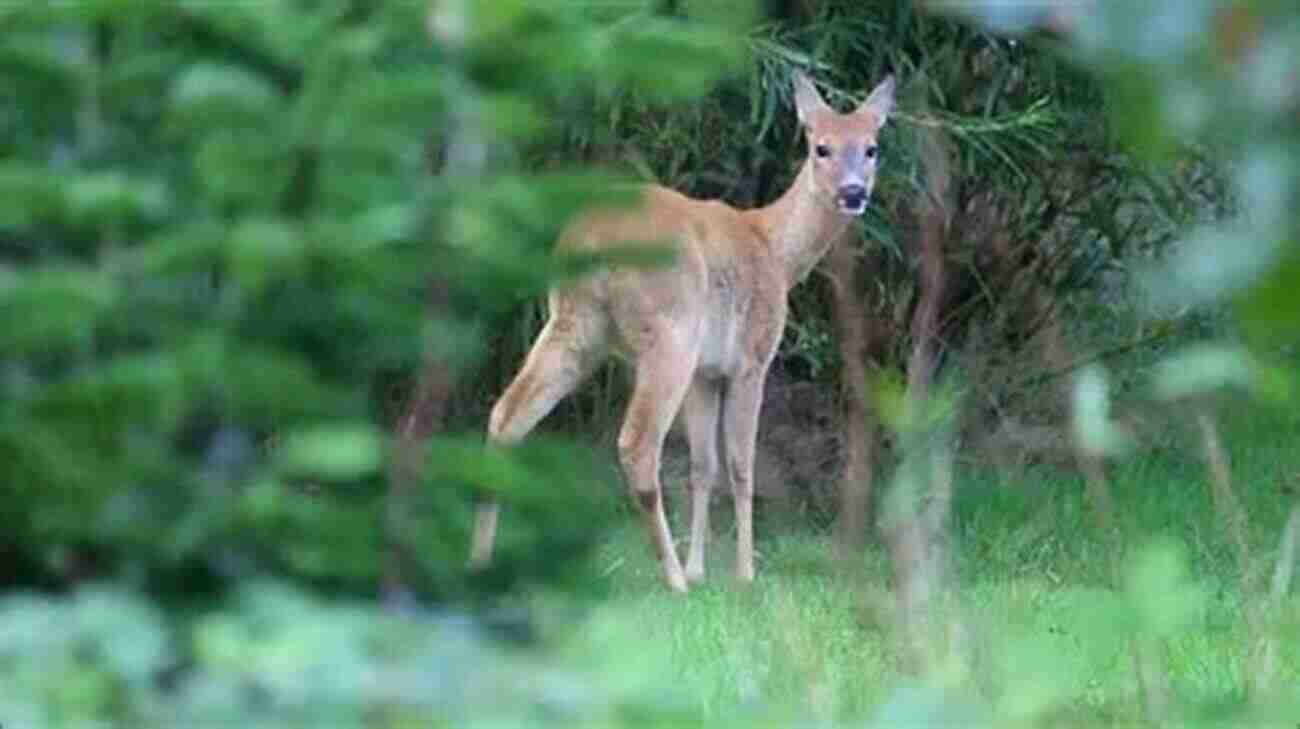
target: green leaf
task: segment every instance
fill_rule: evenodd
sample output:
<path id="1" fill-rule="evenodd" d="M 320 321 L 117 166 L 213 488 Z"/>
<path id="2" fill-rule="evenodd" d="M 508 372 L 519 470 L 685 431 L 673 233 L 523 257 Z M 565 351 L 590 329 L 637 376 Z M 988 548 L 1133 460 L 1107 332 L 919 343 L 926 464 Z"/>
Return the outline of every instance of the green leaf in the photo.
<path id="1" fill-rule="evenodd" d="M 306 241 L 299 227 L 290 220 L 264 218 L 246 220 L 232 230 L 226 243 L 226 260 L 230 271 L 235 279 L 250 290 L 257 291 L 269 281 L 282 277 L 297 275 L 305 263 Z"/>
<path id="2" fill-rule="evenodd" d="M 514 459 L 508 452 L 489 448 L 481 444 L 474 444 L 458 439 L 435 439 L 430 443 L 428 459 L 429 470 L 428 477 L 435 480 L 444 479 L 507 492 L 529 483 L 531 479 L 528 469 Z"/>
<path id="3" fill-rule="evenodd" d="M 256 643 L 253 637 L 242 623 L 226 615 L 208 616 L 199 622 L 193 630 L 193 644 L 196 660 L 205 667 L 229 670 L 236 673 L 243 673 L 252 668 L 252 657 L 250 647 Z"/>
<path id="4" fill-rule="evenodd" d="M 288 350 L 267 350 L 246 342 L 235 343 L 212 337 L 198 337 L 183 350 L 182 360 L 188 377 L 214 396 L 220 412 L 235 421 L 267 426 L 289 419 L 354 413 L 356 406 L 356 393 L 323 380 L 311 362 Z"/>
<path id="5" fill-rule="evenodd" d="M 1073 428 L 1077 444 L 1082 450 L 1095 455 L 1117 455 L 1126 451 L 1130 444 L 1127 434 L 1113 422 L 1110 416 L 1110 399 L 1107 373 L 1102 367 L 1093 365 L 1084 369 L 1077 375 L 1073 395 Z"/>
<path id="6" fill-rule="evenodd" d="M 597 251 L 564 251 L 556 255 L 554 263 L 555 272 L 554 276 L 558 279 L 578 277 L 608 267 L 625 267 L 649 269 L 670 267 L 677 259 L 677 249 L 671 245 L 650 243 L 640 244 L 633 242 Z"/>
<path id="7" fill-rule="evenodd" d="M 168 432 L 181 421 L 184 412 L 185 394 L 182 372 L 175 358 L 164 353 L 152 352 L 146 354 L 118 357 L 84 372 L 44 387 L 36 401 L 32 403 L 32 412 L 43 417 L 55 415 L 76 419 L 95 412 L 99 428 L 124 432 L 129 428 L 158 428 Z"/>
<path id="8" fill-rule="evenodd" d="M 143 596 L 137 593 L 100 584 L 82 586 L 76 591 L 73 606 L 72 624 L 63 626 L 78 634 L 82 645 L 93 645 L 98 659 L 118 677 L 136 687 L 148 686 L 161 666 L 174 659 L 163 618 L 159 610 Z"/>
<path id="9" fill-rule="evenodd" d="M 178 228 L 168 228 L 166 232 L 132 247 L 121 249 L 109 260 L 109 265 L 116 270 L 130 275 L 155 277 L 186 274 L 204 270 L 219 260 L 225 237 L 219 226 L 210 223 Z"/>
<path id="10" fill-rule="evenodd" d="M 637 21 L 615 24 L 599 38 L 599 43 L 593 47 L 592 64 L 599 68 L 603 83 L 624 90 L 634 89 L 664 100 L 678 100 L 703 94 L 723 74 L 740 67 L 747 49 L 742 36 L 704 25 L 694 25 L 657 18 L 644 18 Z M 650 59 L 672 59 L 667 63 L 654 62 Z"/>
<path id="11" fill-rule="evenodd" d="M 74 178 L 65 190 L 67 212 L 74 222 L 82 226 L 91 227 L 104 225 L 115 226 L 130 222 L 156 220 L 161 218 L 169 211 L 170 200 L 165 187 L 160 183 L 146 180 L 134 179 L 122 172 L 105 172 L 84 175 Z"/>
<path id="12" fill-rule="evenodd" d="M 77 60 L 70 54 L 62 53 L 49 42 L 47 31 L 39 27 L 25 32 L 15 29 L 6 31 L 4 43 L 0 43 L 0 73 L 17 83 L 26 85 L 34 91 L 39 90 L 48 93 L 55 90 L 70 97 L 76 87 L 78 76 Z M 0 20 L 7 7 L 0 4 Z"/>
<path id="13" fill-rule="evenodd" d="M 64 208 L 63 177 L 44 166 L 15 161 L 0 162 L 0 230 L 19 230 L 59 218 Z"/>
<path id="14" fill-rule="evenodd" d="M 909 391 L 907 379 L 901 371 L 892 368 L 879 370 L 868 375 L 870 379 L 868 386 L 872 394 L 871 402 L 876 415 L 884 426 L 900 436 L 912 436 L 921 435 L 934 428 L 941 428 L 950 423 L 954 414 L 958 396 L 957 386 L 949 380 L 934 383 L 925 402 L 918 402 Z"/>
<path id="15" fill-rule="evenodd" d="M 420 218 L 420 212 L 411 205 L 395 203 L 370 208 L 355 216 L 349 223 L 348 228 L 351 234 L 351 244 L 348 248 L 348 253 L 382 255 L 378 248 L 407 240 L 415 234 Z"/>
<path id="16" fill-rule="evenodd" d="M 149 20 L 169 9 L 172 0 L 78 0 L 74 2 L 56 2 L 36 4 L 46 6 L 41 10 L 56 20 L 84 22 L 102 21 Z"/>
<path id="17" fill-rule="evenodd" d="M 289 147 L 281 142 L 276 131 L 268 130 L 265 134 L 241 135 L 228 131 L 215 132 L 203 139 L 193 157 L 193 165 L 202 190 L 211 202 L 221 205 L 236 205 L 255 210 L 270 210 L 277 206 L 290 179 L 291 163 Z"/>
<path id="18" fill-rule="evenodd" d="M 98 271 L 51 267 L 32 270 L 0 277 L 0 348 L 11 353 L 24 352 L 47 352 L 88 343 L 99 320 L 108 314 L 120 297 L 120 291 L 115 281 Z"/>
<path id="19" fill-rule="evenodd" d="M 1248 340 L 1261 346 L 1275 346 L 1300 340 L 1300 245 L 1291 242 L 1285 249 L 1277 262 L 1256 278 L 1248 289 L 1235 298 L 1235 312 L 1242 326 L 1243 332 Z"/>
<path id="20" fill-rule="evenodd" d="M 176 121 L 195 128 L 211 126 L 250 125 L 269 121 L 270 117 L 282 111 L 282 100 L 277 90 L 270 80 L 249 70 L 228 64 L 197 63 L 179 74 L 172 86 L 169 102 L 170 111 Z"/>
<path id="21" fill-rule="evenodd" d="M 1190 346 L 1167 358 L 1158 365 L 1154 378 L 1157 397 L 1172 400 L 1205 394 L 1226 387 L 1249 389 L 1255 381 L 1257 366 L 1250 354 L 1240 349 L 1210 344 Z"/>
<path id="22" fill-rule="evenodd" d="M 929 0 L 928 5 L 935 10 L 971 19 L 999 33 L 1011 35 L 1023 33 L 1036 27 L 1051 18 L 1051 6 L 1046 3 L 971 2 L 970 0 Z"/>
<path id="23" fill-rule="evenodd" d="M 1159 540 L 1144 546 L 1128 564 L 1124 582 L 1128 597 L 1137 610 L 1142 630 L 1146 636 L 1170 637 L 1194 626 L 1202 614 L 1208 595 L 1205 588 L 1192 582 L 1183 550 L 1171 541 Z"/>
<path id="24" fill-rule="evenodd" d="M 320 425 L 294 430 L 285 434 L 276 454 L 276 468 L 281 475 L 291 478 L 314 478 L 330 481 L 352 481 L 375 475 L 383 466 L 385 453 L 384 438 L 378 430 L 369 425 Z"/>
<path id="25" fill-rule="evenodd" d="M 347 130 L 382 127 L 407 127 L 414 132 L 427 125 L 430 117 L 439 112 L 443 100 L 439 86 L 440 79 L 422 67 L 414 70 L 386 70 L 382 72 L 358 73 L 351 76 L 341 98 L 340 118 L 347 122 L 340 127 Z"/>
<path id="26" fill-rule="evenodd" d="M 537 102 L 515 94 L 497 94 L 486 96 L 480 103 L 480 113 L 489 131 L 493 136 L 523 141 L 536 137 L 546 131 L 548 119 L 543 108 Z"/>
<path id="27" fill-rule="evenodd" d="M 1157 303 L 1170 307 L 1200 305 L 1227 300 L 1246 291 L 1275 265 L 1284 250 L 1283 246 L 1271 240 L 1261 238 L 1251 229 L 1234 224 L 1225 226 L 1202 227 L 1193 231 L 1170 259 L 1155 270 L 1148 273 L 1143 282 L 1147 292 Z"/>

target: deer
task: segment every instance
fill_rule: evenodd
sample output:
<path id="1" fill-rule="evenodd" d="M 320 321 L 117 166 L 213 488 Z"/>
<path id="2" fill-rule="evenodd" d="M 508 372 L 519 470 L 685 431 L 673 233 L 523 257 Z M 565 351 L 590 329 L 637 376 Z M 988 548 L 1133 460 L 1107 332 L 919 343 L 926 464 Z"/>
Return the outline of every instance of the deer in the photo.
<path id="1" fill-rule="evenodd" d="M 696 199 L 660 185 L 643 185 L 633 206 L 585 211 L 566 224 L 555 250 L 598 254 L 632 242 L 661 241 L 674 253 L 668 267 L 610 267 L 555 287 L 548 294 L 548 318 L 515 377 L 491 410 L 487 432 L 488 445 L 507 447 L 519 442 L 608 356 L 620 356 L 631 366 L 633 385 L 617 440 L 618 463 L 641 516 L 665 586 L 678 594 L 704 579 L 710 494 L 725 471 L 733 495 L 736 535 L 735 580 L 745 586 L 755 579 L 753 532 L 753 467 L 761 403 L 767 375 L 784 332 L 789 295 L 863 212 L 872 193 L 879 156 L 877 139 L 894 106 L 894 77 L 887 75 L 851 113 L 839 113 L 826 103 L 808 76 L 796 71 L 793 77 L 795 111 L 806 142 L 806 158 L 790 187 L 769 206 L 740 210 L 721 201 Z M 683 572 L 665 513 L 660 478 L 660 461 L 665 437 L 680 415 L 689 446 L 690 544 Z M 468 566 L 481 569 L 489 565 L 501 505 L 493 496 L 478 497 Z"/>

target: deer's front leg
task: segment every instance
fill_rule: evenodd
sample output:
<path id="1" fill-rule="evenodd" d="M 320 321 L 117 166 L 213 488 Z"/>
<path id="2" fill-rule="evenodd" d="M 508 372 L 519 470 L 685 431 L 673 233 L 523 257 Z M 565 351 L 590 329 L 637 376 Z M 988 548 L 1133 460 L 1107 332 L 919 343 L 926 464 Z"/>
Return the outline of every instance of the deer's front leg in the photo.
<path id="1" fill-rule="evenodd" d="M 735 570 L 737 580 L 743 583 L 751 583 L 755 577 L 753 546 L 752 506 L 753 494 L 753 464 L 759 414 L 766 370 L 762 369 L 743 374 L 732 381 L 727 392 L 723 412 L 723 426 L 725 457 L 733 492 L 737 535 L 737 552 Z"/>
<path id="2" fill-rule="evenodd" d="M 705 571 L 705 550 L 709 536 L 709 512 L 710 494 L 719 474 L 720 467 L 717 438 L 721 401 L 721 390 L 718 382 L 696 379 L 692 384 L 683 403 L 683 414 L 689 443 L 690 457 L 689 489 L 691 494 L 691 534 L 685 577 L 691 582 L 702 581 Z"/>

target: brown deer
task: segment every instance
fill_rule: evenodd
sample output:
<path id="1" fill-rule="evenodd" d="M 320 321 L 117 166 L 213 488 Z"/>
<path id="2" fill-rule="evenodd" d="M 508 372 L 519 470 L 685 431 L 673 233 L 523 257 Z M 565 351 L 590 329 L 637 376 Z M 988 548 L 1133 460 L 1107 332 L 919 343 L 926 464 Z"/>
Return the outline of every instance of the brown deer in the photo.
<path id="1" fill-rule="evenodd" d="M 667 586 L 676 592 L 703 578 L 710 492 L 725 465 L 733 491 L 737 536 L 736 578 L 746 584 L 754 579 L 752 528 L 753 458 L 764 382 L 785 327 L 788 291 L 803 280 L 865 206 L 873 187 L 877 161 L 877 136 L 894 104 L 894 80 L 887 76 L 854 112 L 841 115 L 828 106 L 806 76 L 794 75 L 795 107 L 806 136 L 808 157 L 790 188 L 776 201 L 761 209 L 738 210 L 721 202 L 692 199 L 662 186 L 645 186 L 637 205 L 625 210 L 594 210 L 572 221 L 556 246 L 560 250 L 603 250 L 629 242 L 663 241 L 675 250 L 675 262 L 667 268 L 611 268 L 551 291 L 548 319 L 519 373 L 492 410 L 487 437 L 492 444 L 515 444 L 611 352 L 624 356 L 634 368 L 634 387 L 617 443 L 621 466 L 640 509 Z M 684 574 L 665 518 L 659 474 L 662 442 L 681 409 L 690 447 L 691 540 Z M 497 524 L 499 504 L 489 497 L 478 505 L 470 563 L 481 567 L 489 561 Z"/>

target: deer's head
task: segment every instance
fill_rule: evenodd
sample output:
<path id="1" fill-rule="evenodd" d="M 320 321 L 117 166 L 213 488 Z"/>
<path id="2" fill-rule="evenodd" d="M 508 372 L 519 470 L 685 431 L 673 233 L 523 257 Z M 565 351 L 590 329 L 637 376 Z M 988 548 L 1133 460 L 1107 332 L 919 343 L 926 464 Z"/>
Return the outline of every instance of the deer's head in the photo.
<path id="1" fill-rule="evenodd" d="M 796 72 L 794 79 L 796 109 L 805 133 L 813 170 L 813 183 L 820 197 L 846 215 L 857 216 L 862 214 L 873 187 L 878 157 L 877 137 L 894 105 L 894 80 L 892 75 L 885 78 L 855 110 L 847 114 L 840 114 L 827 105 L 811 81 L 801 73 Z"/>

